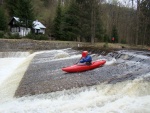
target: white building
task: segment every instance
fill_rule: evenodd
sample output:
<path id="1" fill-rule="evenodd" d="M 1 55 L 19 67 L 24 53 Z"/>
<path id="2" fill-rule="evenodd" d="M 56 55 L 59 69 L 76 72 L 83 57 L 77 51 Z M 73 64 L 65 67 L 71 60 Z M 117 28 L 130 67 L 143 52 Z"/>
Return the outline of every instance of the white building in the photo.
<path id="1" fill-rule="evenodd" d="M 35 32 L 33 33 L 41 34 L 45 34 L 45 30 L 46 28 L 41 22 L 37 21 L 33 21 L 33 26 L 34 27 L 30 28 L 25 27 L 27 26 L 24 21 L 21 20 L 17 17 L 13 17 L 9 23 L 8 25 L 10 26 L 10 32 L 13 34 L 19 34 L 19 36 L 24 36 L 28 35 L 31 31 L 32 30 Z"/>
<path id="2" fill-rule="evenodd" d="M 46 28 L 42 23 L 37 20 L 35 21 L 33 21 L 33 25 L 34 33 L 41 34 L 45 34 L 45 30 Z"/>

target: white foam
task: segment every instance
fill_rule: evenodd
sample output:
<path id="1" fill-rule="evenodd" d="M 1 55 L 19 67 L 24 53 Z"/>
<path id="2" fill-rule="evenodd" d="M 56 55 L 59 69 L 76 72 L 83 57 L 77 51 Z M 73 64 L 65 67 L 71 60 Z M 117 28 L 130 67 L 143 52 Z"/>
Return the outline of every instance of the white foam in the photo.
<path id="1" fill-rule="evenodd" d="M 9 77 L 14 70 L 18 67 L 20 63 L 24 61 L 25 58 L 0 58 L 0 84 L 7 78 Z"/>
<path id="2" fill-rule="evenodd" d="M 106 62 L 105 65 L 111 65 L 115 63 L 116 61 L 116 59 L 114 58 L 110 59 L 112 60 L 107 60 L 106 58 Z"/>
<path id="3" fill-rule="evenodd" d="M 16 91 L 9 91 L 13 89 L 11 86 L 17 84 L 16 87 L 19 83 L 19 81 L 15 79 L 19 78 L 17 77 L 12 77 L 8 84 L 5 86 L 1 88 L 3 89 L 7 89 L 4 94 L 1 89 L 0 97 L 5 97 L 3 96 L 5 93 L 7 98 L 5 101 L 1 99 L 0 100 L 0 113 L 150 113 L 150 82 L 146 81 L 144 81 L 145 77 L 149 77 L 150 73 L 147 74 L 142 76 L 134 80 L 127 81 L 114 84 L 101 84 L 90 87 L 76 88 L 69 90 L 60 91 L 47 94 L 36 95 L 32 96 L 19 98 L 15 98 L 12 96 L 9 97 L 7 94 L 9 94 Z M 29 64 L 29 60 L 28 58 L 28 63 L 23 64 L 23 69 L 17 70 L 21 71 L 14 74 L 16 75 L 20 72 L 22 75 L 22 70 L 25 70 L 27 65 Z M 106 66 L 107 65 L 113 64 L 116 60 L 115 59 L 111 59 L 106 62 Z M 60 59 L 76 58 L 81 57 L 81 55 L 76 55 L 72 56 L 70 56 Z M 32 58 L 35 54 L 39 54 L 43 52 L 38 52 L 34 54 L 33 53 Z M 19 77 L 21 76 L 19 73 Z M 7 65 L 6 68 L 8 68 Z M 32 59 L 31 57 L 30 60 Z M 14 63 L 16 62 L 11 62 Z"/>
<path id="4" fill-rule="evenodd" d="M 8 100 L 9 100 L 13 99 L 15 92 L 18 87 L 21 80 L 23 76 L 26 71 L 26 69 L 27 69 L 30 62 L 34 56 L 34 54 L 33 54 L 29 56 L 28 57 L 23 59 L 24 60 L 18 60 L 21 58 L 18 58 L 12 61 L 12 59 L 10 59 L 12 62 L 7 63 L 7 59 L 6 62 L 4 59 L 5 63 L 4 64 L 6 65 L 1 72 L 2 72 L 1 75 L 2 73 L 0 88 L 0 102 L 2 102 L 2 103 Z M 9 69 L 11 64 L 11 69 L 8 71 L 8 70 L 8 67 Z M 5 73 L 5 69 L 7 70 L 8 72 L 6 72 Z"/>
<path id="5" fill-rule="evenodd" d="M 137 81 L 137 80 L 134 81 L 127 81 L 123 83 L 111 84 L 101 84 L 96 86 L 74 89 L 66 91 L 61 91 L 53 93 L 37 95 L 33 96 L 20 98 L 16 99 L 15 98 L 11 100 L 4 103 L 1 103 L 0 110 L 1 113 L 22 113 L 26 112 L 31 113 L 149 113 L 150 111 L 150 89 L 150 83 L 144 82 L 141 80 Z M 146 87 L 146 89 L 142 90 L 143 87 Z M 148 90 L 147 92 L 145 91 Z"/>

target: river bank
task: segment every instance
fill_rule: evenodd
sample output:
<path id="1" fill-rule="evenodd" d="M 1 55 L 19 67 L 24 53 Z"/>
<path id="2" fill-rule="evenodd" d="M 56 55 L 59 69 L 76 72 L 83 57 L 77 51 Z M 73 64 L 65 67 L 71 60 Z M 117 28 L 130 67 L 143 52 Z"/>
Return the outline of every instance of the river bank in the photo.
<path id="1" fill-rule="evenodd" d="M 0 50 L 1 52 L 6 51 L 32 51 L 45 50 L 60 49 L 69 48 L 80 49 L 84 49 L 86 47 L 88 49 L 96 50 L 103 49 L 105 50 L 116 49 L 114 50 L 119 49 L 131 49 L 142 50 L 146 50 L 150 49 L 150 47 L 138 45 L 139 46 L 133 46 L 125 44 L 121 44 L 117 43 L 118 44 L 108 43 L 93 43 L 95 44 L 81 42 L 65 41 L 46 41 L 42 40 L 42 41 L 37 40 L 25 39 L 0 39 Z"/>

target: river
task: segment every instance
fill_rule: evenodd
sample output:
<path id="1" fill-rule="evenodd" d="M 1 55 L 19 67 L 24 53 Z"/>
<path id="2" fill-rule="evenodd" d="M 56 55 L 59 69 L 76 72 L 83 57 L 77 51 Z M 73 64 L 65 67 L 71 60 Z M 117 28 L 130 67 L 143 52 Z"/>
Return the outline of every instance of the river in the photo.
<path id="1" fill-rule="evenodd" d="M 15 96 L 16 91 L 20 85 L 25 83 L 21 81 L 24 76 L 28 74 L 27 78 L 34 75 L 33 70 L 38 71 L 32 68 L 36 67 L 38 65 L 46 65 L 50 63 L 55 63 L 64 66 L 70 65 L 74 62 L 77 62 L 80 57 L 81 51 L 78 51 L 70 49 L 63 49 L 61 50 L 55 50 L 43 51 L 35 52 L 31 54 L 27 52 L 6 52 L 0 53 L 0 102 L 0 113 L 150 113 L 150 51 L 122 50 L 116 52 L 108 53 L 107 55 L 99 54 L 91 54 L 93 60 L 100 59 L 104 59 L 107 61 L 104 66 L 93 70 L 80 73 L 71 74 L 67 74 L 60 69 L 56 69 L 56 66 L 60 68 L 58 65 L 55 65 L 51 66 L 51 70 L 49 71 L 47 67 L 41 68 L 46 73 L 50 71 L 52 75 L 54 74 L 58 77 L 62 76 L 67 79 L 67 77 L 74 76 L 76 77 L 81 76 L 90 76 L 92 80 L 92 85 L 85 85 L 78 87 L 74 87 L 67 89 L 51 92 L 46 92 L 43 88 L 43 93 L 38 93 L 31 95 L 23 95 L 19 97 Z M 28 84 L 31 89 L 33 84 Z M 31 74 L 31 67 L 32 69 L 32 73 L 33 74 L 29 75 L 29 71 Z M 48 73 L 47 76 L 51 76 Z M 39 84 L 39 79 L 37 84 Z"/>

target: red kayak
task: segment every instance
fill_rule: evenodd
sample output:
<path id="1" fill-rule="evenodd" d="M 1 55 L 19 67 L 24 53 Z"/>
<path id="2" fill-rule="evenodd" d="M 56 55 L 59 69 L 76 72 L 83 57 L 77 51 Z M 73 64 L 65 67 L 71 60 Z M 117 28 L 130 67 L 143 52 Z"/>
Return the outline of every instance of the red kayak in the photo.
<path id="1" fill-rule="evenodd" d="M 89 70 L 100 67 L 101 66 L 105 64 L 106 62 L 106 60 L 96 60 L 98 61 L 93 61 L 91 65 L 77 65 L 77 64 L 70 66 L 62 68 L 63 71 L 71 73 L 76 72 L 81 72 Z"/>

